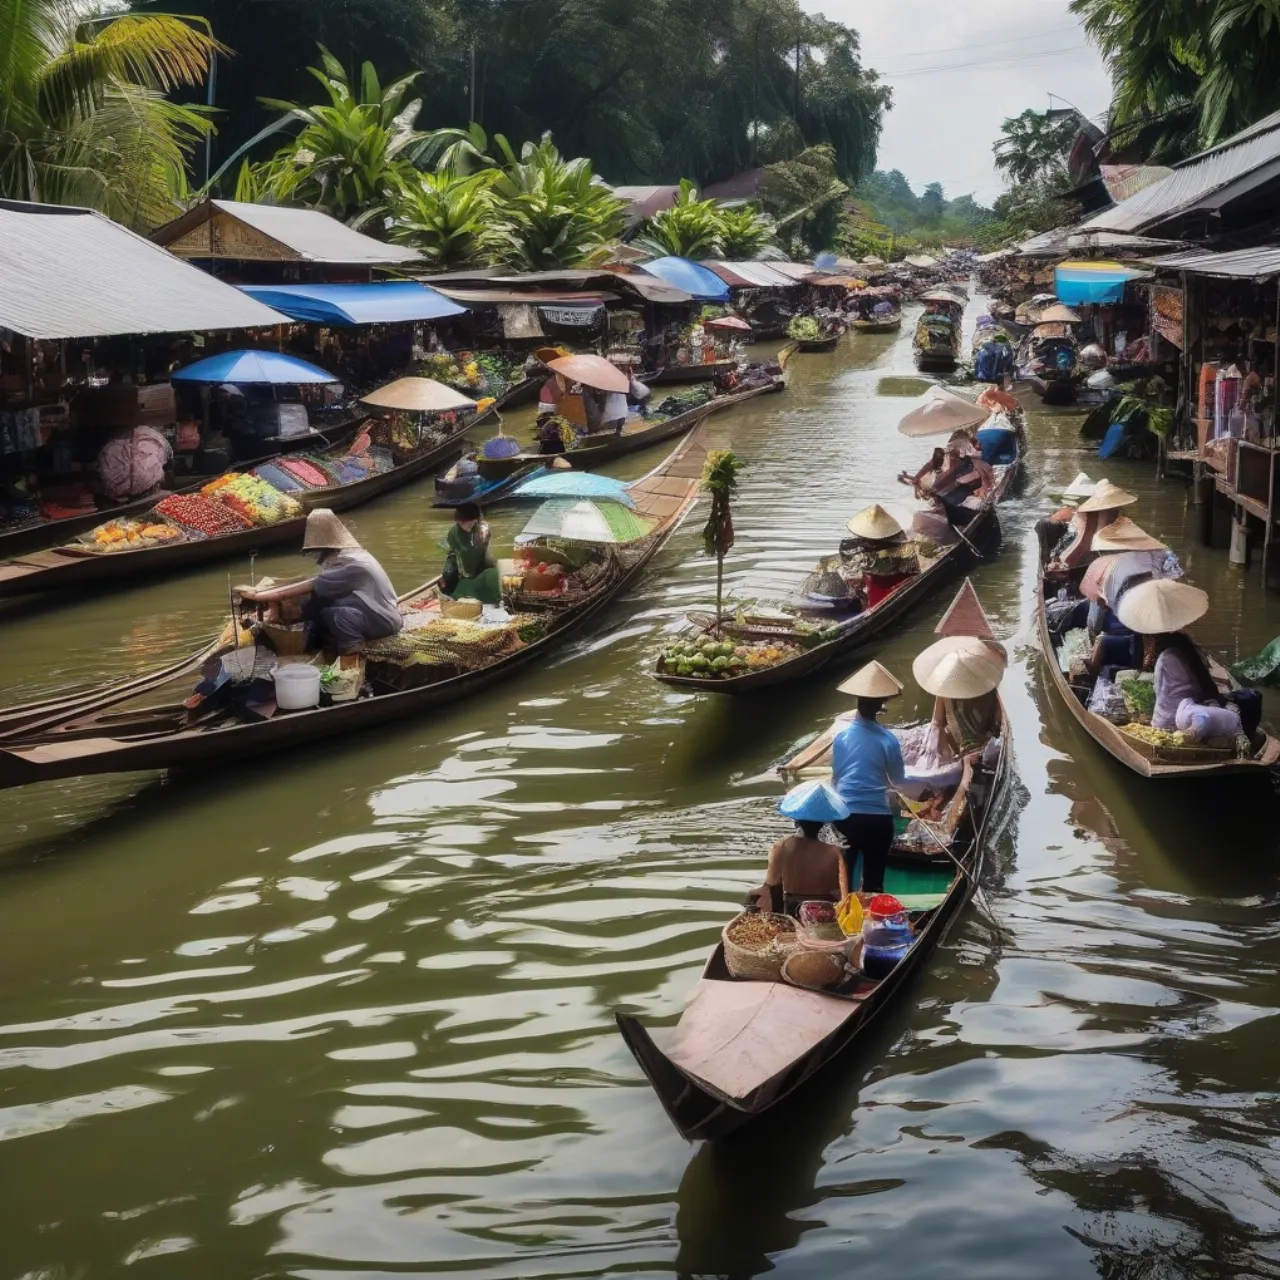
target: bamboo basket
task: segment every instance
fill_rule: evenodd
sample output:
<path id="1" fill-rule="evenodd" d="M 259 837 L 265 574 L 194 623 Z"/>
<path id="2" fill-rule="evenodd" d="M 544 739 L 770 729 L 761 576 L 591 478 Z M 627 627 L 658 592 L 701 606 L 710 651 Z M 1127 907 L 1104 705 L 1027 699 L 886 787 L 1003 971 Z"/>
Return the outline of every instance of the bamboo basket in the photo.
<path id="1" fill-rule="evenodd" d="M 296 657 L 307 653 L 310 639 L 310 625 L 306 623 L 289 624 L 273 622 L 264 622 L 260 624 L 265 638 L 277 654 L 283 657 Z"/>
<path id="2" fill-rule="evenodd" d="M 1217 747 L 1204 745 L 1177 747 L 1164 747 L 1146 742 L 1120 730 L 1124 743 L 1153 763 L 1176 766 L 1221 763 L 1236 759 L 1238 754 L 1234 745 Z"/>
<path id="3" fill-rule="evenodd" d="M 482 603 L 478 600 L 467 598 L 455 600 L 441 596 L 440 609 L 442 617 L 464 620 L 475 620 L 481 617 L 483 609 Z"/>
<path id="4" fill-rule="evenodd" d="M 797 932 L 792 933 L 790 942 L 776 938 L 765 950 L 757 951 L 744 948 L 730 940 L 729 933 L 733 926 L 751 914 L 745 912 L 739 914 L 723 928 L 722 937 L 726 966 L 733 977 L 744 980 L 779 981 L 784 961 L 798 949 L 799 941 Z M 784 921 L 795 930 L 797 924 L 791 917 L 772 913 L 761 913 L 771 920 Z"/>

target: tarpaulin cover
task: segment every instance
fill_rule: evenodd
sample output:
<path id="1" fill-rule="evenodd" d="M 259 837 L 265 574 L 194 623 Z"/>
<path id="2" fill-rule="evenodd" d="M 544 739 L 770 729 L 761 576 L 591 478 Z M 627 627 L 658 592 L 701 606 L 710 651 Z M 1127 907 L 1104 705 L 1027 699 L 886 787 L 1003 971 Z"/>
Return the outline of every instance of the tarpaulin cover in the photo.
<path id="1" fill-rule="evenodd" d="M 1125 285 L 1132 280 L 1142 278 L 1148 273 L 1125 267 L 1116 262 L 1096 261 L 1078 261 L 1059 264 L 1055 272 L 1055 291 L 1059 301 L 1068 304 L 1109 304 L 1123 301 Z"/>
<path id="2" fill-rule="evenodd" d="M 668 256 L 643 264 L 643 270 L 686 292 L 695 299 L 710 301 L 727 301 L 730 296 L 729 286 L 713 272 L 697 263 L 684 258 Z"/>
<path id="3" fill-rule="evenodd" d="M 427 286 L 414 281 L 387 281 L 368 284 L 240 285 L 244 293 L 297 321 L 335 326 L 424 321 L 463 314 L 467 309 Z"/>
<path id="4" fill-rule="evenodd" d="M 222 353 L 197 362 L 173 373 L 170 381 L 181 382 L 294 385 L 318 383 L 336 383 L 339 379 L 320 368 L 291 355 L 267 351 L 242 350 Z"/>

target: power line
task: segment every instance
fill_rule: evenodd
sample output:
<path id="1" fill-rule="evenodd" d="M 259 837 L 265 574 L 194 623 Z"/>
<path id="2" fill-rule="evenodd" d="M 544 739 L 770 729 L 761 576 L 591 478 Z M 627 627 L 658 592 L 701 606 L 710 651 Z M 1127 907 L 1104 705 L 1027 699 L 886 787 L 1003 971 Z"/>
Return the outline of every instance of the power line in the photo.
<path id="1" fill-rule="evenodd" d="M 960 46 L 927 49 L 912 53 L 904 54 L 904 57 L 912 58 L 932 55 L 940 53 L 961 52 L 1029 41 L 1080 30 L 1079 24 L 1069 24 L 1056 28 L 1049 28 L 1033 34 Z"/>
<path id="2" fill-rule="evenodd" d="M 1017 57 L 1007 56 L 995 59 L 980 59 L 922 68 L 910 68 L 892 72 L 878 72 L 880 79 L 897 79 L 975 67 L 988 67 L 996 69 L 1012 69 L 1029 63 L 1090 53 L 1086 46 L 1067 50 L 1038 51 Z"/>

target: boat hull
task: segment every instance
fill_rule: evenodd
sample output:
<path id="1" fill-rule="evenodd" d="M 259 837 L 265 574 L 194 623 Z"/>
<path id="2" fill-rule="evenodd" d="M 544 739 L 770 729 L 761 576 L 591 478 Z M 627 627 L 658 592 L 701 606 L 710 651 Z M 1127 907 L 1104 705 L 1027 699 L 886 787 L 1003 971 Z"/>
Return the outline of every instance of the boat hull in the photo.
<path id="1" fill-rule="evenodd" d="M 855 331 L 865 333 L 885 333 L 898 331 L 902 323 L 901 315 L 884 320 L 852 320 L 851 325 Z"/>
<path id="2" fill-rule="evenodd" d="M 797 340 L 799 351 L 807 353 L 817 353 L 834 351 L 838 344 L 841 334 L 836 334 L 821 339 Z"/>
<path id="3" fill-rule="evenodd" d="M 717 376 L 733 368 L 736 362 L 728 360 L 707 363 L 673 364 L 653 372 L 639 375 L 639 380 L 649 386 L 666 383 L 689 383 L 712 380 Z"/>

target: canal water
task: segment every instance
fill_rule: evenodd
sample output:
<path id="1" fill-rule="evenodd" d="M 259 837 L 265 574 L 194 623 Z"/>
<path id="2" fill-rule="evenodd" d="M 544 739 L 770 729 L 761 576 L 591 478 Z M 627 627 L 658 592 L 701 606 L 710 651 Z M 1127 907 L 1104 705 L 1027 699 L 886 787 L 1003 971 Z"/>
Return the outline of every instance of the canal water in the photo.
<path id="1" fill-rule="evenodd" d="M 537 670 L 422 720 L 196 777 L 93 779 L 0 794 L 0 1277 L 366 1277 L 416 1274 L 551 1277 L 621 1274 L 830 1276 L 872 1269 L 917 1277 L 1280 1276 L 1280 1124 L 1275 1043 L 1280 991 L 1280 859 L 1269 793 L 1161 787 L 1124 773 L 1085 739 L 1045 686 L 1033 629 L 1034 525 L 1051 489 L 1098 462 L 1080 452 L 1079 414 L 1032 405 L 1026 484 L 1003 511 L 1003 548 L 973 569 L 973 581 L 1012 657 L 1005 683 L 1017 773 L 983 872 L 984 891 L 867 1044 L 757 1126 L 720 1146 L 692 1148 L 677 1136 L 613 1027 L 617 1008 L 673 1023 L 707 951 L 782 830 L 772 764 L 845 705 L 833 687 L 845 669 L 743 702 L 674 694 L 647 674 L 663 635 L 711 598 L 715 566 L 700 553 L 701 507 L 606 621 Z M 926 450 L 894 430 L 909 401 L 880 393 L 882 377 L 912 373 L 909 325 L 898 335 L 848 337 L 835 354 L 798 357 L 788 391 L 716 417 L 712 435 L 746 459 L 727 583 L 739 599 L 785 596 L 865 502 L 904 493 L 893 478 Z M 134 670 L 200 645 L 226 612 L 228 568 L 223 567 L 83 600 L 19 602 L 2 611 L 6 700 Z M 1214 607 L 1196 634 L 1230 661 L 1280 635 L 1280 598 L 1190 539 L 1189 490 L 1156 481 L 1151 464 L 1119 462 L 1105 471 L 1141 496 L 1133 516 L 1177 546 Z M 435 572 L 446 525 L 425 484 L 353 513 L 352 524 L 403 589 Z M 902 715 L 925 709 L 909 669 L 951 594 L 943 592 L 876 653 L 908 684 Z M 297 572 L 291 552 L 259 558 L 253 572 Z M 662 446 L 618 471 L 634 476 L 661 460 Z M 494 513 L 499 538 L 516 530 L 517 516 Z"/>

